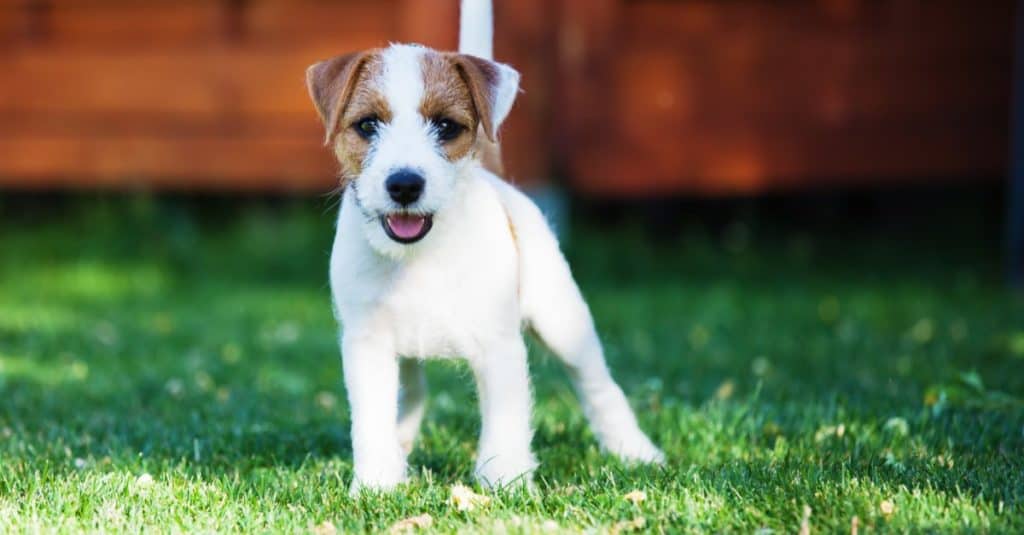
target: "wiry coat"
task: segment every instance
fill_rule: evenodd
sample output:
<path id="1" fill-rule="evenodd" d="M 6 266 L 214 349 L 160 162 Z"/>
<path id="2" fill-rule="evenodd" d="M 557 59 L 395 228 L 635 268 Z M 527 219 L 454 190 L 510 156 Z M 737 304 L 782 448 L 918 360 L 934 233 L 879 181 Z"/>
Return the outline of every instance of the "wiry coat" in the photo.
<path id="1" fill-rule="evenodd" d="M 421 359 L 459 357 L 468 361 L 478 382 L 482 428 L 475 475 L 487 486 L 528 483 L 536 462 L 531 450 L 531 400 L 523 329 L 533 330 L 566 364 L 595 434 L 605 448 L 627 460 L 662 461 L 663 455 L 640 430 L 625 397 L 608 372 L 593 321 L 546 220 L 533 202 L 483 165 L 495 148 L 496 131 L 509 111 L 518 89 L 518 74 L 509 67 L 481 57 L 439 52 L 411 45 L 393 45 L 385 49 L 336 58 L 311 67 L 308 75 L 311 94 L 327 127 L 327 138 L 340 160 L 345 186 L 330 263 L 330 279 L 336 315 L 342 326 L 341 342 L 345 380 L 350 402 L 355 473 L 353 488 L 389 489 L 407 478 L 406 457 L 418 431 L 426 396 Z M 422 195 L 409 206 L 397 206 L 384 183 L 398 169 L 413 169 L 425 179 Z M 385 230 L 394 214 L 430 221 L 414 243 L 397 243 Z M 464 32 L 463 48 L 490 54 L 489 45 L 465 43 L 465 39 L 491 39 L 488 32 Z M 449 139 L 438 133 L 442 120 L 465 127 Z M 375 120 L 372 137 L 353 131 L 367 116 Z M 489 3 L 465 1 L 464 13 L 477 12 L 484 4 L 489 28 Z"/>

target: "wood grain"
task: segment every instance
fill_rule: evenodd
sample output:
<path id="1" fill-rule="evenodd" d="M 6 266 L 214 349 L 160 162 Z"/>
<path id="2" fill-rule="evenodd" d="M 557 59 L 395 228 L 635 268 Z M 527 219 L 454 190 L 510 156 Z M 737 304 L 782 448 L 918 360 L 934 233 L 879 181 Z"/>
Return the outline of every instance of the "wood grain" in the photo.
<path id="1" fill-rule="evenodd" d="M 501 135 L 510 179 L 528 184 L 563 175 L 574 190 L 596 195 L 745 194 L 784 189 L 918 181 L 996 179 L 1006 173 L 1013 0 L 970 3 L 953 0 L 820 0 L 800 2 L 761 0 L 496 0 L 496 55 L 521 71 L 523 91 Z M 160 188 L 327 190 L 334 186 L 335 165 L 320 144 L 320 128 L 305 91 L 303 73 L 310 62 L 403 39 L 446 49 L 456 46 L 458 0 L 223 0 L 206 2 L 106 0 L 0 0 L 0 184 L 6 187 L 115 187 L 145 184 Z"/>
<path id="2" fill-rule="evenodd" d="M 916 180 L 999 179 L 1005 171 L 1006 159 L 1012 1 L 995 1 L 986 3 L 834 0 L 817 2 L 716 1 L 698 0 L 683 2 L 566 0 L 562 23 L 561 99 L 569 114 L 568 175 L 576 189 L 606 195 L 644 195 L 671 192 L 709 193 L 754 193 L 773 189 Z"/>

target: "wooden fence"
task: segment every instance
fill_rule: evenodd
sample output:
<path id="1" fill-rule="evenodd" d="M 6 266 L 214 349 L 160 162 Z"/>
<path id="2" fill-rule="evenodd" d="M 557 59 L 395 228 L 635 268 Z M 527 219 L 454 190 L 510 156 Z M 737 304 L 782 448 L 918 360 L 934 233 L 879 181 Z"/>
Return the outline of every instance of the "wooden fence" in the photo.
<path id="1" fill-rule="evenodd" d="M 497 55 L 522 70 L 524 91 L 504 134 L 508 167 L 517 182 L 535 182 L 561 176 L 574 190 L 603 195 L 645 195 L 672 192 L 707 194 L 753 193 L 780 189 L 917 180 L 981 180 L 1001 177 L 1007 166 L 1014 2 L 1007 0 L 976 2 L 945 0 L 496 0 Z M 102 187 L 130 188 L 327 191 L 333 184 L 334 163 L 320 144 L 320 128 L 302 85 L 305 67 L 319 58 L 402 39 L 451 49 L 456 40 L 458 0 L 0 0 L 0 188 Z"/>

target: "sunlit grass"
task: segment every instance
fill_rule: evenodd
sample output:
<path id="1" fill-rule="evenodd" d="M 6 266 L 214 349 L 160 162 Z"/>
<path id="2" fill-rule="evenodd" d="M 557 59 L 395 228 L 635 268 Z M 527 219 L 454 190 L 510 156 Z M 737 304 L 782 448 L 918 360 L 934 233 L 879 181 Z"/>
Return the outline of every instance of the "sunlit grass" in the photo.
<path id="1" fill-rule="evenodd" d="M 611 367 L 637 409 L 639 419 L 670 457 L 667 468 L 627 468 L 599 452 L 557 362 L 538 348 L 533 349 L 538 493 L 495 495 L 489 504 L 461 512 L 449 502 L 452 484 L 469 483 L 478 423 L 470 372 L 462 364 L 432 363 L 429 370 L 433 396 L 422 439 L 411 457 L 414 481 L 395 495 L 349 498 L 351 468 L 344 392 L 325 275 L 333 217 L 314 202 L 211 206 L 145 199 L 83 203 L 60 221 L 40 215 L 0 230 L 0 532 L 49 531 L 321 532 L 388 528 L 400 520 L 430 514 L 430 529 L 442 531 L 798 531 L 802 523 L 819 532 L 863 530 L 1021 532 L 1024 519 L 1024 304 L 999 285 L 996 256 L 983 236 L 970 236 L 937 249 L 928 242 L 866 236 L 836 244 L 826 235 L 765 230 L 740 222 L 720 232 L 690 227 L 668 242 L 651 242 L 637 230 L 577 224 L 569 254 L 604 338 Z M 632 491 L 643 491 L 644 500 L 626 500 Z"/>

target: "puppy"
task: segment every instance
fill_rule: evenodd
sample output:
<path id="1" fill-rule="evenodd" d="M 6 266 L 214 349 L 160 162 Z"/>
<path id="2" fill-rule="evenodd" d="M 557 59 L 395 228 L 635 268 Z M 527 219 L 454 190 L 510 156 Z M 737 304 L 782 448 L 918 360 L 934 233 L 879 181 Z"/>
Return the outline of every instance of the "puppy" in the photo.
<path id="1" fill-rule="evenodd" d="M 344 55 L 312 65 L 307 72 L 308 90 L 326 129 L 326 141 L 340 163 L 343 194 L 330 263 L 330 278 L 335 314 L 343 328 L 340 338 L 344 375 L 351 409 L 354 476 L 351 489 L 391 489 L 407 479 L 406 461 L 424 414 L 426 391 L 422 359 L 463 357 L 471 365 L 478 387 L 483 422 L 474 474 L 484 487 L 529 484 L 537 462 L 531 451 L 531 395 L 523 330 L 530 329 L 565 363 L 593 431 L 604 448 L 627 461 L 662 462 L 664 456 L 642 431 L 620 388 L 612 379 L 589 311 L 542 213 L 530 199 L 499 177 L 497 131 L 511 109 L 520 84 L 517 71 L 492 59 L 492 8 L 488 0 L 463 0 L 459 53 L 441 52 L 415 45 L 400 45 Z"/>

